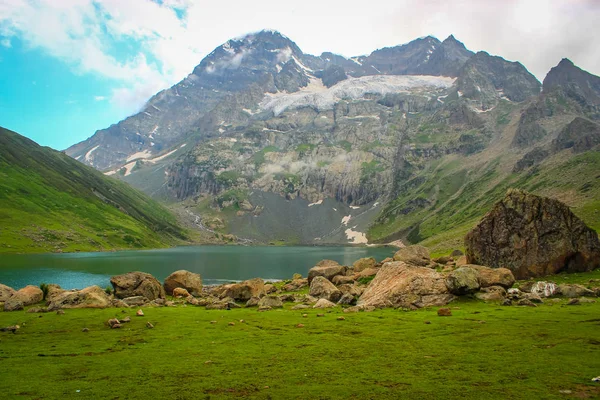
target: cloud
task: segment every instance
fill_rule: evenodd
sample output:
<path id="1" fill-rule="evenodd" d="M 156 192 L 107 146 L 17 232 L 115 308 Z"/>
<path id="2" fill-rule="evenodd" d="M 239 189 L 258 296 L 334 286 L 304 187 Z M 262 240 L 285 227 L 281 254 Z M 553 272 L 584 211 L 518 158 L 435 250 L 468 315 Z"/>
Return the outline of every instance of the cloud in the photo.
<path id="1" fill-rule="evenodd" d="M 106 100 L 106 97 L 104 96 L 94 96 L 94 100 L 97 101 L 102 101 Z"/>

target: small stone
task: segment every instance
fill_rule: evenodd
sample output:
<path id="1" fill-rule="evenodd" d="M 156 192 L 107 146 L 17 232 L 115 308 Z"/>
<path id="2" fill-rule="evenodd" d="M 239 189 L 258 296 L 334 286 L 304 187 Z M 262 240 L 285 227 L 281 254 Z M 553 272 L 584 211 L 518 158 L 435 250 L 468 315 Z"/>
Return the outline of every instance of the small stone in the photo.
<path id="1" fill-rule="evenodd" d="M 302 316 L 303 318 L 307 318 L 308 316 L 308 314 L 303 314 Z"/>
<path id="2" fill-rule="evenodd" d="M 120 327 L 120 321 L 118 319 L 114 318 L 110 319 L 109 319 L 107 323 L 108 324 L 110 328 L 114 328 L 115 325 L 119 325 L 119 329 Z"/>
<path id="3" fill-rule="evenodd" d="M 131 322 L 131 318 L 128 316 L 119 321 L 122 323 L 127 323 Z"/>
<path id="4" fill-rule="evenodd" d="M 87 328 L 83 328 L 82 331 L 83 332 L 87 333 L 88 331 L 89 333 L 89 329 Z"/>
<path id="5" fill-rule="evenodd" d="M 534 307 L 538 307 L 533 302 L 528 299 L 524 298 L 526 299 L 523 299 L 519 300 L 517 304 L 520 306 L 525 306 Z"/>
<path id="6" fill-rule="evenodd" d="M 341 316 L 336 319 L 342 321 L 345 320 L 345 317 Z"/>
<path id="7" fill-rule="evenodd" d="M 507 298 L 508 299 L 506 299 L 500 304 L 503 306 L 511 306 L 512 304 L 512 300 Z"/>
<path id="8" fill-rule="evenodd" d="M 242 319 L 238 322 L 242 323 L 245 323 L 245 320 Z"/>
<path id="9" fill-rule="evenodd" d="M 570 394 L 573 392 L 570 390 L 560 390 L 559 393 L 564 394 Z"/>
<path id="10" fill-rule="evenodd" d="M 592 378 L 592 382 L 600 382 L 600 376 L 596 376 L 598 377 Z"/>
<path id="11" fill-rule="evenodd" d="M 567 305 L 579 305 L 581 304 L 580 300 L 576 298 L 573 298 L 568 301 Z"/>
<path id="12" fill-rule="evenodd" d="M 324 317 L 324 314 L 318 314 L 315 316 L 320 317 Z"/>
<path id="13" fill-rule="evenodd" d="M 205 364 L 210 364 L 214 363 L 210 360 L 208 360 L 203 363 Z"/>
<path id="14" fill-rule="evenodd" d="M 148 322 L 147 321 L 146 326 L 149 330 L 150 329 L 154 328 L 154 325 L 152 323 Z"/>
<path id="15" fill-rule="evenodd" d="M 296 327 L 298 328 L 302 328 L 306 325 L 299 323 L 301 324 L 297 324 Z"/>
<path id="16" fill-rule="evenodd" d="M 229 322 L 228 325 L 231 326 L 235 326 L 235 323 L 233 322 Z"/>
<path id="17" fill-rule="evenodd" d="M 143 310 L 139 309 L 138 310 L 136 313 L 137 316 L 144 316 L 144 314 Z"/>
<path id="18" fill-rule="evenodd" d="M 215 320 L 210 321 L 211 324 L 215 324 L 218 322 Z"/>
<path id="19" fill-rule="evenodd" d="M 57 313 L 55 314 L 59 315 L 63 315 L 65 314 L 64 310 L 59 310 L 55 312 Z"/>
<path id="20" fill-rule="evenodd" d="M 450 309 L 448 308 L 440 308 L 439 310 L 438 308 L 437 315 L 440 316 L 452 316 L 452 313 Z"/>
<path id="21" fill-rule="evenodd" d="M 117 329 L 121 328 L 121 324 L 116 323 L 118 324 L 111 325 L 111 329 Z"/>
<path id="22" fill-rule="evenodd" d="M 431 324 L 431 321 L 426 320 L 425 322 L 424 320 L 424 324 Z"/>

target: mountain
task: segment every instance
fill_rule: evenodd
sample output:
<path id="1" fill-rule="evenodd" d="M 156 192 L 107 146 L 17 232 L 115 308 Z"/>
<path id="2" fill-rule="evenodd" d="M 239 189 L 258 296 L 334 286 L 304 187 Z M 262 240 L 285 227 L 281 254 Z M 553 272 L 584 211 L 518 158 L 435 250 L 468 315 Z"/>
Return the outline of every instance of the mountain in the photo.
<path id="1" fill-rule="evenodd" d="M 571 206 L 590 225 L 595 227 L 600 219 L 594 212 L 599 185 L 591 178 L 598 164 L 595 128 L 586 133 L 597 118 L 593 97 L 595 77 L 576 67 L 560 66 L 551 71 L 543 85 L 520 64 L 483 52 L 473 53 L 451 35 L 442 42 L 430 36 L 403 45 L 377 50 L 368 55 L 348 58 L 329 52 L 316 56 L 305 54 L 293 41 L 277 32 L 263 31 L 225 42 L 206 57 L 185 80 L 151 98 L 144 110 L 66 150 L 69 155 L 137 187 L 156 198 L 175 204 L 183 212 L 198 215 L 207 228 L 258 242 L 314 244 L 384 242 L 400 239 L 413 243 L 423 241 L 439 249 L 463 246 L 458 240 L 510 187 L 520 187 L 539 194 L 556 196 Z M 591 90 L 581 88 L 586 81 Z"/>
<path id="2" fill-rule="evenodd" d="M 183 242 L 187 239 L 187 232 L 179 226 L 172 214 L 156 202 L 120 181 L 106 177 L 99 172 L 76 161 L 64 154 L 38 145 L 32 141 L 11 131 L 0 127 L 0 253 L 19 253 L 81 251 L 160 247 Z"/>

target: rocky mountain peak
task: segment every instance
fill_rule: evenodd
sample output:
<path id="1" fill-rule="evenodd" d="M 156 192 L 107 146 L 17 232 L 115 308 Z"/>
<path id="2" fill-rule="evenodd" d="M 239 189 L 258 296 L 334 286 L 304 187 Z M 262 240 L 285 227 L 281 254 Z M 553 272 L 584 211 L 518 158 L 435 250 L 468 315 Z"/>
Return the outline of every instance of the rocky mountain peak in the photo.
<path id="1" fill-rule="evenodd" d="M 565 94 L 574 99 L 583 106 L 595 108 L 600 106 L 600 77 L 591 74 L 576 66 L 573 62 L 566 58 L 563 58 L 558 65 L 550 70 L 543 82 L 543 92 L 548 93 L 558 88 L 562 89 Z"/>

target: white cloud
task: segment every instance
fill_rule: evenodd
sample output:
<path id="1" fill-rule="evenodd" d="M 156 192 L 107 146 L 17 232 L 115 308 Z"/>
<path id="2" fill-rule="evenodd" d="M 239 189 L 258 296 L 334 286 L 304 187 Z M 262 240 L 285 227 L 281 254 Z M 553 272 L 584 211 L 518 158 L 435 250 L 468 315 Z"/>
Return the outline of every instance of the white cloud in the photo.
<path id="1" fill-rule="evenodd" d="M 104 96 L 94 96 L 94 100 L 97 101 L 102 101 L 106 100 L 106 97 Z"/>

